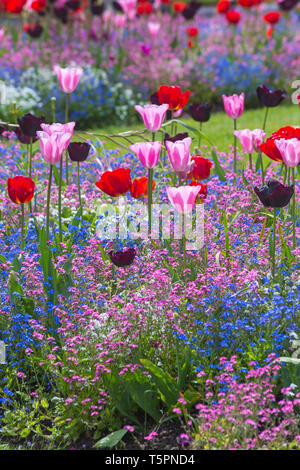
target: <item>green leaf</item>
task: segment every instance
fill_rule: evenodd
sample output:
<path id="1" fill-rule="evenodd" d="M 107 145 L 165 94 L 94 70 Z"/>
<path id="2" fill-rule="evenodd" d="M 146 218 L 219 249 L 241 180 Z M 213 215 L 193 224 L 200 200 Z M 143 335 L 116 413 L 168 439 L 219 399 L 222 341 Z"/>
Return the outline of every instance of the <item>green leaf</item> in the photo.
<path id="1" fill-rule="evenodd" d="M 300 358 L 286 357 L 281 357 L 279 358 L 281 362 L 290 363 L 290 364 L 299 365 L 300 363 Z"/>
<path id="2" fill-rule="evenodd" d="M 22 438 L 24 438 L 28 437 L 31 432 L 32 431 L 28 428 L 26 428 L 22 430 L 20 434 L 21 439 Z"/>
<path id="3" fill-rule="evenodd" d="M 186 385 L 187 378 L 190 373 L 191 369 L 191 352 L 190 348 L 186 348 L 184 352 L 184 362 L 182 366 L 180 365 L 178 369 L 178 379 L 177 381 L 179 390 L 183 390 Z"/>
<path id="4" fill-rule="evenodd" d="M 140 424 L 134 413 L 134 403 L 129 392 L 126 387 L 126 381 L 116 373 L 112 372 L 111 373 L 103 375 L 103 379 L 106 386 L 113 401 L 114 405 L 119 411 L 122 414 L 128 419 L 137 424 Z"/>
<path id="5" fill-rule="evenodd" d="M 150 383 L 148 377 L 140 371 L 136 370 L 131 379 L 126 386 L 132 398 L 142 410 L 152 417 L 157 423 L 161 416 L 159 412 L 158 401 L 156 394 L 152 388 Z"/>
<path id="6" fill-rule="evenodd" d="M 45 409 L 46 409 L 50 406 L 49 405 L 46 399 L 41 399 L 41 406 Z"/>
<path id="7" fill-rule="evenodd" d="M 219 178 L 219 179 L 221 182 L 225 182 L 226 180 L 226 174 L 224 170 L 220 164 L 218 158 L 217 154 L 216 154 L 215 150 L 212 150 L 211 155 L 213 159 L 215 172 Z"/>
<path id="8" fill-rule="evenodd" d="M 97 449 L 102 448 L 107 448 L 111 449 L 117 445 L 128 431 L 127 429 L 121 429 L 112 433 L 111 433 L 100 440 L 93 447 Z"/>
<path id="9" fill-rule="evenodd" d="M 176 381 L 168 373 L 164 371 L 159 367 L 154 364 L 149 360 L 145 359 L 141 359 L 141 362 L 144 367 L 151 375 L 151 379 L 155 384 L 160 395 L 162 400 L 168 408 L 176 404 L 179 396 L 178 387 Z"/>
<path id="10" fill-rule="evenodd" d="M 109 264 L 110 262 L 110 261 L 104 249 L 101 244 L 99 244 L 99 248 L 101 253 L 101 257 L 103 261 L 105 264 Z"/>
<path id="11" fill-rule="evenodd" d="M 0 253 L 0 261 L 3 263 L 7 263 L 7 259 L 2 255 Z"/>

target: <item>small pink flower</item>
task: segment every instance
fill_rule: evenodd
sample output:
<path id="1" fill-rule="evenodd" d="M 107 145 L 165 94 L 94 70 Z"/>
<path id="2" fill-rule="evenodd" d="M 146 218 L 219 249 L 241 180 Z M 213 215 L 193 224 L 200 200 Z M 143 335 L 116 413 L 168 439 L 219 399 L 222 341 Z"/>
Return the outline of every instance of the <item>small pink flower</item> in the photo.
<path id="1" fill-rule="evenodd" d="M 54 71 L 56 74 L 58 78 L 60 86 L 63 92 L 70 94 L 71 93 L 75 90 L 79 82 L 81 76 L 83 72 L 82 68 L 78 67 L 71 67 L 63 68 L 57 65 L 54 66 Z"/>
<path id="2" fill-rule="evenodd" d="M 148 435 L 146 437 L 145 435 L 144 439 L 149 441 L 152 440 L 157 436 L 158 436 L 158 433 L 153 431 Z"/>
<path id="3" fill-rule="evenodd" d="M 169 158 L 173 168 L 176 173 L 182 172 L 185 173 L 187 172 L 189 164 L 190 148 L 192 140 L 190 137 L 185 138 L 185 139 L 174 142 L 174 143 L 170 141 L 166 141 L 166 146 Z"/>
<path id="4" fill-rule="evenodd" d="M 149 169 L 153 168 L 157 165 L 159 158 L 162 144 L 159 142 L 140 142 L 130 146 L 130 149 L 137 155 L 141 162 L 143 166 Z"/>
<path id="5" fill-rule="evenodd" d="M 191 212 L 196 199 L 198 193 L 200 189 L 200 186 L 181 186 L 176 188 L 174 187 L 167 187 L 167 192 L 169 200 L 172 205 L 179 213 L 183 214 L 187 214 Z"/>
<path id="6" fill-rule="evenodd" d="M 240 95 L 235 94 L 231 96 L 222 95 L 224 106 L 225 111 L 228 116 L 233 119 L 235 119 L 239 118 L 242 114 L 244 110 L 244 97 L 245 97 L 244 93 L 240 93 L 242 94 Z"/>
<path id="7" fill-rule="evenodd" d="M 173 407 L 172 412 L 178 415 L 181 415 L 182 413 L 181 409 L 179 408 L 174 408 Z"/>
<path id="8" fill-rule="evenodd" d="M 135 110 L 143 117 L 144 124 L 148 131 L 155 132 L 159 130 L 162 124 L 169 106 L 168 104 L 156 105 L 152 104 L 148 104 L 143 107 L 139 105 L 135 105 Z"/>
<path id="9" fill-rule="evenodd" d="M 124 427 L 123 425 L 123 429 L 126 429 L 130 432 L 134 432 L 134 427 L 133 427 L 129 425 L 125 425 Z"/>
<path id="10" fill-rule="evenodd" d="M 294 138 L 292 139 L 285 139 L 275 140 L 275 143 L 281 154 L 283 161 L 288 167 L 295 168 L 300 162 L 300 142 L 298 139 Z"/>
<path id="11" fill-rule="evenodd" d="M 153 36 L 155 36 L 157 35 L 159 31 L 161 26 L 160 23 L 156 22 L 148 22 L 147 25 L 149 33 Z"/>

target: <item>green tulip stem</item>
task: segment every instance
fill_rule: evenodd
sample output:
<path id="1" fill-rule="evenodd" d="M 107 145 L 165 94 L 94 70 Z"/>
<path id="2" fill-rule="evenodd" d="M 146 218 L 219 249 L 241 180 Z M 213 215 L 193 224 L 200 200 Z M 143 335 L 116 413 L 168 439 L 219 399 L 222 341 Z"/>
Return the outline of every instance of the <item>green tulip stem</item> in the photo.
<path id="1" fill-rule="evenodd" d="M 80 216 L 82 216 L 82 202 L 81 197 L 80 180 L 80 169 L 79 162 L 77 162 L 77 176 L 78 190 L 79 202 L 80 212 Z"/>
<path id="2" fill-rule="evenodd" d="M 263 153 L 259 152 L 260 165 L 261 169 L 262 182 L 262 186 L 264 186 L 264 170 L 263 159 L 262 154 Z"/>
<path id="3" fill-rule="evenodd" d="M 24 213 L 24 204 L 21 204 L 21 251 L 25 250 L 24 249 L 24 218 L 25 220 Z"/>
<path id="4" fill-rule="evenodd" d="M 272 273 L 273 281 L 275 278 L 275 259 L 276 241 L 276 208 L 274 208 L 273 226 L 273 242 L 272 259 Z"/>
<path id="5" fill-rule="evenodd" d="M 49 179 L 48 182 L 47 201 L 46 223 L 46 238 L 48 241 L 49 237 L 49 230 L 50 212 L 50 197 L 51 189 L 52 175 L 53 167 L 50 163 Z"/>
<path id="6" fill-rule="evenodd" d="M 269 109 L 270 108 L 266 107 L 264 119 L 263 125 L 262 129 L 265 131 L 266 127 L 266 125 L 268 114 Z"/>
<path id="7" fill-rule="evenodd" d="M 295 182 L 295 168 L 292 168 L 292 182 L 294 190 L 293 194 L 292 203 L 292 208 L 293 226 L 293 249 L 297 248 L 296 247 L 296 207 Z"/>
<path id="8" fill-rule="evenodd" d="M 252 155 L 253 154 L 249 153 L 249 166 L 252 171 L 253 169 Z"/>
<path id="9" fill-rule="evenodd" d="M 32 141 L 33 141 L 32 137 L 30 137 L 29 152 L 29 176 L 31 179 L 32 175 Z"/>
<path id="10" fill-rule="evenodd" d="M 186 244 L 185 227 L 185 217 L 183 213 L 182 216 L 182 220 L 183 228 L 182 237 L 183 235 L 182 243 L 184 259 L 184 270 L 186 267 Z"/>
<path id="11" fill-rule="evenodd" d="M 237 158 L 235 157 L 237 157 L 236 153 L 237 155 L 237 138 L 234 134 L 234 171 L 236 174 L 237 168 Z M 234 119 L 234 130 L 237 130 L 237 119 Z"/>
<path id="12" fill-rule="evenodd" d="M 68 92 L 66 95 L 65 113 L 65 123 L 67 123 L 69 118 L 69 101 L 70 95 Z M 68 154 L 66 151 L 66 183 L 68 186 L 69 182 L 69 178 L 68 163 Z"/>
<path id="13" fill-rule="evenodd" d="M 283 162 L 284 168 L 284 173 L 283 182 L 284 186 L 286 184 L 287 176 L 287 164 L 286 166 Z"/>
<path id="14" fill-rule="evenodd" d="M 59 179 L 58 198 L 58 207 L 59 225 L 59 239 L 61 243 L 62 241 L 62 175 L 63 159 L 63 155 L 60 160 L 59 169 Z"/>
<path id="15" fill-rule="evenodd" d="M 153 172 L 153 168 L 149 168 L 148 171 L 148 234 L 151 234 L 152 224 L 152 190 Z"/>
<path id="16" fill-rule="evenodd" d="M 198 144 L 199 150 L 200 152 L 201 138 L 201 133 L 200 135 L 199 133 L 199 137 Z M 200 134 L 202 131 L 202 122 L 200 122 L 199 124 L 199 128 Z"/>

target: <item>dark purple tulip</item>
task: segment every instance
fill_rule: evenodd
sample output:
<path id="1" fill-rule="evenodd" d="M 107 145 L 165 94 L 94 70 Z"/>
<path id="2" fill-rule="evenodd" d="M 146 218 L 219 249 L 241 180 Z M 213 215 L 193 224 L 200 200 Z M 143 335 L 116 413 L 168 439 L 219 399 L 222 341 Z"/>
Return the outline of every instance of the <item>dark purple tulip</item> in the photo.
<path id="1" fill-rule="evenodd" d="M 65 5 L 68 9 L 72 11 L 76 11 L 79 7 L 80 5 L 80 1 L 78 0 L 68 0 L 65 4 Z"/>
<path id="2" fill-rule="evenodd" d="M 109 254 L 112 263 L 118 267 L 124 267 L 128 266 L 132 264 L 136 255 L 136 252 L 134 248 L 127 248 L 123 250 L 115 252 L 111 251 Z"/>
<path id="3" fill-rule="evenodd" d="M 161 104 L 159 99 L 158 94 L 156 91 L 155 93 L 154 93 L 150 96 L 150 100 L 152 104 L 159 105 Z"/>
<path id="4" fill-rule="evenodd" d="M 115 1 L 114 0 L 112 4 L 113 6 L 113 7 L 115 10 L 120 12 L 123 13 L 124 11 L 122 7 L 119 3 L 120 2 Z"/>
<path id="5" fill-rule="evenodd" d="M 68 9 L 66 7 L 63 7 L 59 8 L 54 8 L 54 12 L 55 16 L 61 20 L 63 24 L 66 24 L 68 19 Z"/>
<path id="6" fill-rule="evenodd" d="M 212 107 L 213 106 L 208 103 L 205 103 L 201 104 L 194 104 L 190 105 L 189 110 L 190 113 L 193 119 L 198 122 L 207 122 L 210 118 L 210 114 Z"/>
<path id="7" fill-rule="evenodd" d="M 15 127 L 14 131 L 18 139 L 21 143 L 29 145 L 30 143 L 30 137 L 25 135 L 24 134 L 21 129 L 20 127 L 16 128 Z M 37 136 L 32 138 L 32 142 L 35 142 L 37 140 Z"/>
<path id="8" fill-rule="evenodd" d="M 167 133 L 166 132 L 165 137 L 164 142 L 169 141 L 173 142 L 173 143 L 177 141 L 182 140 L 188 137 L 188 133 L 186 132 L 184 133 L 179 133 L 174 136 L 175 137 L 169 137 L 171 136 Z"/>
<path id="9" fill-rule="evenodd" d="M 25 25 L 24 28 L 25 31 L 30 37 L 35 38 L 39 38 L 41 35 L 43 31 L 43 27 L 41 25 L 37 24 L 33 24 L 29 25 Z"/>
<path id="10" fill-rule="evenodd" d="M 36 132 L 40 130 L 41 130 L 41 123 L 45 123 L 45 117 L 43 116 L 39 117 L 35 116 L 30 113 L 28 113 L 19 118 L 18 119 L 18 123 L 22 132 L 25 136 L 35 138 L 36 136 Z"/>
<path id="11" fill-rule="evenodd" d="M 0 127 L 0 134 L 1 136 L 6 129 L 4 128 L 6 127 L 1 126 Z"/>
<path id="12" fill-rule="evenodd" d="M 293 9 L 297 4 L 299 0 L 284 0 L 279 3 L 278 4 L 279 8 L 283 11 L 289 11 Z"/>
<path id="13" fill-rule="evenodd" d="M 287 96 L 286 90 L 282 89 L 272 90 L 268 88 L 264 85 L 261 85 L 257 87 L 257 95 L 260 102 L 263 106 L 270 107 L 275 107 L 279 105 Z"/>
<path id="14" fill-rule="evenodd" d="M 183 17 L 188 20 L 193 19 L 198 10 L 202 5 L 202 3 L 198 2 L 190 2 L 190 3 L 182 12 Z"/>
<path id="15" fill-rule="evenodd" d="M 68 148 L 68 152 L 71 160 L 77 162 L 82 162 L 86 160 L 88 156 L 91 147 L 88 143 L 84 142 L 73 142 L 69 144 Z"/>
<path id="16" fill-rule="evenodd" d="M 294 192 L 293 186 L 285 186 L 278 181 L 273 180 L 268 182 L 266 186 L 260 187 L 262 188 L 255 187 L 254 190 L 257 195 L 262 203 L 265 207 L 280 208 L 285 207 L 289 202 Z"/>
<path id="17" fill-rule="evenodd" d="M 95 15 L 97 16 L 101 16 L 103 13 L 105 9 L 105 5 L 104 3 L 98 4 L 97 0 L 92 0 L 91 8 L 91 12 Z"/>

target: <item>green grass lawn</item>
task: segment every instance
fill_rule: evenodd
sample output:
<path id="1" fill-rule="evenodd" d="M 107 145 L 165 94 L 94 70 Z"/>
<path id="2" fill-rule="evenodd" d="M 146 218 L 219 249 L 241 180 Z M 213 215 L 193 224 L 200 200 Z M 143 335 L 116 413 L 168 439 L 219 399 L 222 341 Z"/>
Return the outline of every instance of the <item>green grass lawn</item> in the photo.
<path id="1" fill-rule="evenodd" d="M 227 151 L 229 145 L 233 144 L 233 120 L 228 117 L 223 111 L 212 114 L 210 121 L 204 124 L 202 130 L 219 151 Z M 275 108 L 270 108 L 266 128 L 267 136 L 271 135 L 272 132 L 284 126 L 289 125 L 296 126 L 300 125 L 300 110 L 298 106 L 294 105 L 282 105 Z M 238 121 L 238 129 L 250 128 L 249 129 L 261 128 L 263 124 L 265 109 L 246 110 Z M 130 127 L 126 126 L 111 126 L 101 129 L 89 131 L 94 134 L 115 134 L 133 129 L 144 130 L 143 123 L 139 123 Z M 194 121 L 190 118 L 186 116 L 179 120 L 181 120 L 194 127 L 199 128 L 199 124 Z M 118 147 L 107 139 L 105 147 L 111 149 Z M 182 132 L 185 130 L 182 126 L 178 126 L 177 132 Z M 126 145 L 130 145 L 123 140 L 120 140 Z M 133 140 L 138 141 L 138 137 Z"/>

